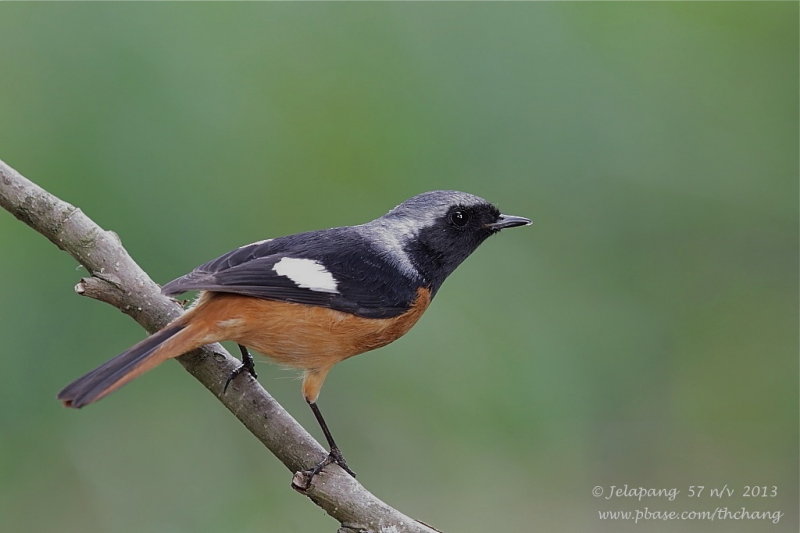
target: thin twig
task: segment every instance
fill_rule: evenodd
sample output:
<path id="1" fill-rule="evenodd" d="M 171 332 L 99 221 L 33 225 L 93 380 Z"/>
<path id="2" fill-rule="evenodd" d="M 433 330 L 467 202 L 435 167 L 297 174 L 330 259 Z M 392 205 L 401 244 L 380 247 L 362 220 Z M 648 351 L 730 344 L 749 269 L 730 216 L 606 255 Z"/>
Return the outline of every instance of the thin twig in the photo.
<path id="1" fill-rule="evenodd" d="M 310 486 L 302 471 L 321 461 L 327 452 L 253 379 L 245 375 L 234 381 L 224 396 L 222 390 L 227 377 L 240 364 L 217 343 L 191 352 L 178 358 L 183 367 L 217 397 L 294 475 L 291 487 L 307 496 L 341 524 L 340 533 L 367 532 L 406 532 L 435 533 L 433 529 L 401 513 L 377 498 L 333 463 L 314 479 Z M 30 181 L 0 159 L 0 205 L 76 259 L 90 272 L 91 276 L 80 280 L 75 289 L 78 294 L 106 302 L 129 315 L 151 333 L 163 327 L 181 313 L 181 307 L 174 301 L 162 295 L 158 286 L 132 259 L 115 233 L 103 229 L 76 207 L 56 197 Z"/>

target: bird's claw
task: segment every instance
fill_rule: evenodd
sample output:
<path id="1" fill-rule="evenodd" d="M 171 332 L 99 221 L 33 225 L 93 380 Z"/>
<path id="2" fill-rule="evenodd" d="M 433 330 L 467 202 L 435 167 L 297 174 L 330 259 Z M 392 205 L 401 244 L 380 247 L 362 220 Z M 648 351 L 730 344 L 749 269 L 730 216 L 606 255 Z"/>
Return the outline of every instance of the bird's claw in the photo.
<path id="1" fill-rule="evenodd" d="M 335 463 L 348 473 L 351 477 L 356 478 L 355 472 L 349 468 L 344 457 L 338 448 L 332 448 L 327 457 L 312 468 L 304 471 L 307 477 L 308 483 L 310 486 L 311 479 L 322 471 L 324 467 L 332 463 Z"/>
<path id="2" fill-rule="evenodd" d="M 246 371 L 254 378 L 258 377 L 257 373 L 256 373 L 254 360 L 251 354 L 244 347 L 240 345 L 240 349 L 242 352 L 242 365 L 237 368 L 230 373 L 223 389 L 223 394 L 225 394 L 229 385 L 237 376 Z"/>

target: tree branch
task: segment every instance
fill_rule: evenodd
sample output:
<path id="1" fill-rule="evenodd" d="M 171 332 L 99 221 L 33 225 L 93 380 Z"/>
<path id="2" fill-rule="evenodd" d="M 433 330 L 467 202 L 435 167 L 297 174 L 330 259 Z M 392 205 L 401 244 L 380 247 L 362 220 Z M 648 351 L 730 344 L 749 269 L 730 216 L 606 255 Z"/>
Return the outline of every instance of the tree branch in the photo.
<path id="1" fill-rule="evenodd" d="M 309 484 L 303 472 L 326 457 L 326 451 L 255 380 L 245 373 L 235 380 L 224 396 L 222 390 L 227 377 L 240 364 L 220 344 L 214 344 L 194 351 L 177 358 L 181 365 L 218 398 L 294 475 L 291 487 L 307 496 L 341 524 L 340 533 L 369 532 L 409 532 L 432 533 L 436 531 L 396 510 L 377 498 L 335 464 L 330 465 Z M 0 159 L 0 205 L 80 262 L 92 276 L 81 280 L 75 287 L 76 293 L 109 303 L 129 315 L 150 333 L 157 331 L 179 315 L 183 311 L 176 302 L 162 295 L 157 284 L 131 258 L 115 233 L 101 228 L 75 206 L 61 200 L 25 178 Z"/>

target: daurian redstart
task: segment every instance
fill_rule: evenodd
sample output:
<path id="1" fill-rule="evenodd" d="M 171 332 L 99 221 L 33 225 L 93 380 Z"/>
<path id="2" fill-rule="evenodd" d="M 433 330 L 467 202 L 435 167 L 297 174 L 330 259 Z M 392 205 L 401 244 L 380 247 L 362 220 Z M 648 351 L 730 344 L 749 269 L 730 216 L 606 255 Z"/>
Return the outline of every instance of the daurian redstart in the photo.
<path id="1" fill-rule="evenodd" d="M 410 198 L 381 217 L 364 224 L 296 234 L 245 245 L 204 264 L 164 286 L 162 292 L 170 296 L 193 290 L 202 291 L 193 306 L 169 325 L 65 387 L 57 396 L 66 406 L 80 408 L 99 399 L 169 358 L 174 358 L 206 344 L 229 340 L 240 344 L 244 362 L 228 381 L 246 369 L 255 377 L 253 361 L 245 346 L 268 356 L 280 364 L 303 369 L 302 392 L 320 424 L 330 447 L 329 457 L 309 471 L 312 476 L 333 461 L 351 473 L 316 404 L 325 377 L 336 362 L 387 345 L 407 332 L 422 315 L 448 275 L 488 237 L 506 228 L 532 224 L 528 218 L 506 215 L 482 198 L 459 191 L 432 191 Z"/>

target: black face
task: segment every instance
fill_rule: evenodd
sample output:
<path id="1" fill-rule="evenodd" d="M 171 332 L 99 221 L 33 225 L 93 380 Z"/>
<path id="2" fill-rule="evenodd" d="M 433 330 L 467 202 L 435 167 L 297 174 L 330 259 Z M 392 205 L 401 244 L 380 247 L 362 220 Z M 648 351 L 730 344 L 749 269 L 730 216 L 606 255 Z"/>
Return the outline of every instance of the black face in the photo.
<path id="1" fill-rule="evenodd" d="M 454 205 L 449 208 L 444 216 L 438 217 L 431 226 L 423 228 L 414 240 L 408 244 L 406 249 L 415 264 L 431 283 L 434 290 L 438 289 L 444 279 L 488 237 L 500 230 L 491 226 L 501 219 L 500 211 L 490 203 L 471 205 Z"/>
<path id="2" fill-rule="evenodd" d="M 498 230 L 490 229 L 490 225 L 496 222 L 500 216 L 499 210 L 491 204 L 479 204 L 481 205 L 465 206 L 458 205 L 450 207 L 444 219 L 437 221 L 437 225 L 444 227 L 453 241 L 462 243 L 473 250 L 490 235 Z"/>

